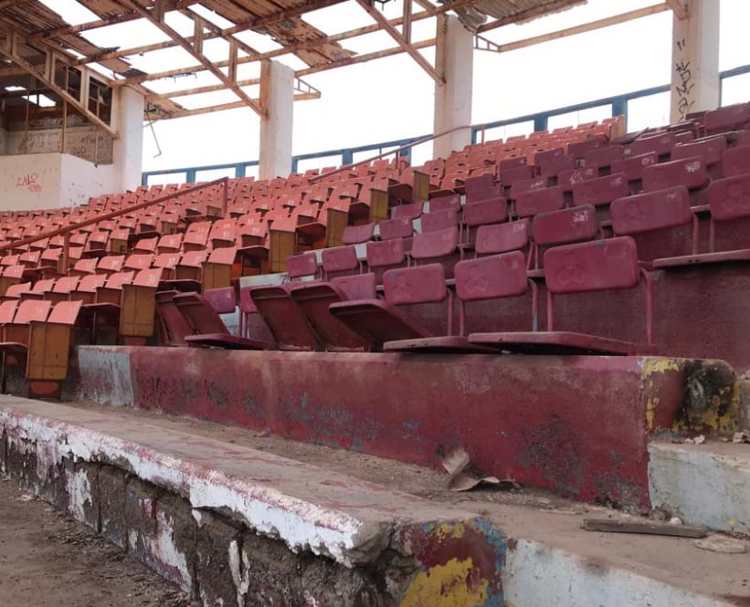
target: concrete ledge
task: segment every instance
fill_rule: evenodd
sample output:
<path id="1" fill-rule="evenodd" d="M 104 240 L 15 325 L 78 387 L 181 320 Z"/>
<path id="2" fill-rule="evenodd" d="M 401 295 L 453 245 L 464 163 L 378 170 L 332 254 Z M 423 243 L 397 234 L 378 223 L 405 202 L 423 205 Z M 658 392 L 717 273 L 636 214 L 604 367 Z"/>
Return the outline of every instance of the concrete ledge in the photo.
<path id="1" fill-rule="evenodd" d="M 256 605 L 249 595 L 250 589 L 266 588 L 278 600 L 269 604 L 380 606 L 392 604 L 420 605 L 440 594 L 474 597 L 466 605 L 500 605 L 503 592 L 500 580 L 505 544 L 490 524 L 470 512 L 435 504 L 338 474 L 259 451 L 110 414 L 61 405 L 5 397 L 0 408 L 2 471 L 21 479 L 24 485 L 104 534 L 161 574 L 212 606 L 221 597 L 225 605 Z M 301 571 L 324 578 L 303 584 L 297 574 Z M 280 598 L 309 594 L 307 602 Z M 218 585 L 223 590 L 207 591 Z"/>
<path id="2" fill-rule="evenodd" d="M 700 444 L 675 444 L 664 442 L 652 442 L 649 446 L 649 474 L 651 501 L 655 507 L 663 507 L 689 523 L 727 532 L 750 535 L 750 445 L 715 442 Z"/>
<path id="3" fill-rule="evenodd" d="M 280 352 L 233 352 L 184 348 L 91 347 L 78 348 L 78 375 L 68 390 L 78 400 L 156 410 L 254 429 L 267 429 L 277 436 L 358 451 L 410 463 L 439 468 L 440 453 L 462 446 L 484 472 L 588 502 L 609 503 L 645 510 L 650 507 L 647 472 L 649 435 L 659 430 L 720 428 L 732 430 L 738 407 L 733 388 L 734 374 L 725 363 L 715 363 L 707 373 L 703 361 L 645 357 L 428 355 L 304 353 Z M 704 400 L 694 412 L 686 395 L 699 393 Z M 705 389 L 687 392 L 686 383 L 705 382 Z"/>

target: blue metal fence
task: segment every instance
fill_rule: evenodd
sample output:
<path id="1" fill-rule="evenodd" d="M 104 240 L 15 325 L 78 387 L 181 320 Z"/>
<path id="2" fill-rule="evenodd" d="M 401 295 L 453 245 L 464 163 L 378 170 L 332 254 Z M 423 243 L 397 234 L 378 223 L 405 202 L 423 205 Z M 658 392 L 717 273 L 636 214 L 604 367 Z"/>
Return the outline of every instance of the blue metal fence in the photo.
<path id="1" fill-rule="evenodd" d="M 613 116 L 624 115 L 627 124 L 629 114 L 628 107 L 630 101 L 669 92 L 669 85 L 663 85 L 550 110 L 472 126 L 471 140 L 475 143 L 483 140 L 484 133 L 490 129 L 528 122 L 533 122 L 535 132 L 547 130 L 550 118 L 556 116 L 609 105 Z M 332 165 L 344 165 L 353 163 L 355 154 L 363 153 L 378 154 L 389 148 L 396 148 L 409 144 L 427 136 L 426 135 L 354 147 L 329 150 L 293 156 L 292 171 L 297 172 L 300 161 L 312 159 L 332 157 Z M 236 178 L 245 176 L 249 167 L 258 165 L 258 160 L 144 172 L 141 183 L 148 185 L 150 177 L 164 175 L 174 176 L 178 182 L 183 175 L 185 183 L 195 183 L 198 172 L 207 171 L 230 171 Z M 721 72 L 720 76 L 722 86 L 727 79 L 750 73 L 750 65 L 745 65 Z M 409 159 L 410 149 L 404 155 Z"/>

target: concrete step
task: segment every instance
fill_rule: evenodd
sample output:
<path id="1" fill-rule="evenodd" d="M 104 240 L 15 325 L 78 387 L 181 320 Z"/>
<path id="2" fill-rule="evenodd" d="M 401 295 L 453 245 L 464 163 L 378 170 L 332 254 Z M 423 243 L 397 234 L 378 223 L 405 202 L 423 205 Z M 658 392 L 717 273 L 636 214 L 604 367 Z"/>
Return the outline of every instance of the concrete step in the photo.
<path id="1" fill-rule="evenodd" d="M 294 442 L 241 429 L 140 411 L 45 403 L 9 397 L 0 397 L 3 470 L 112 539 L 164 575 L 192 591 L 203 605 L 304 605 L 501 606 L 524 607 L 639 606 L 730 606 L 750 603 L 750 554 L 718 554 L 698 549 L 689 539 L 587 532 L 581 529 L 582 518 L 624 515 L 537 492 L 483 491 L 457 494 L 447 490 L 445 476 L 431 470 L 358 453 Z"/>

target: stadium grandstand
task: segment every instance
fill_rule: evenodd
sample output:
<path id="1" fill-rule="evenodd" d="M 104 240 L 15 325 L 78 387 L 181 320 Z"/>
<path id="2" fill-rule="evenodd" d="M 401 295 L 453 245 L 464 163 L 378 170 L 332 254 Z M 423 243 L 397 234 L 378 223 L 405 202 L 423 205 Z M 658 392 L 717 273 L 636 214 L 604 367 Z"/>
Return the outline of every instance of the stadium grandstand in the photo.
<path id="1" fill-rule="evenodd" d="M 0 0 L 0 470 L 26 491 L 71 516 L 178 588 L 187 606 L 487 607 L 725 607 L 750 604 L 750 102 L 725 102 L 724 84 L 750 73 L 750 64 L 720 71 L 720 11 L 730 0 L 607 1 L 607 15 L 506 42 L 492 34 L 582 10 L 586 0 L 42 0 Z M 670 83 L 561 105 L 549 89 L 546 108 L 480 123 L 472 120 L 475 54 L 502 54 L 661 16 L 670 20 Z M 295 102 L 326 103 L 326 92 L 314 75 L 401 56 L 434 91 L 433 132 L 347 148 L 321 140 L 315 153 L 293 154 Z M 257 159 L 216 164 L 201 148 L 240 135 L 201 129 L 201 119 L 238 110 L 258 122 Z M 73 584 L 40 602 L 20 580 L 0 553 L 0 605 L 111 605 L 106 595 L 78 603 Z M 175 124 L 201 165 L 144 170 L 144 149 L 159 145 L 159 128 Z M 323 10 L 357 10 L 368 24 L 335 31 L 321 26 Z M 665 120 L 647 125 L 633 117 L 640 100 L 663 100 Z M 395 77 L 356 95 L 413 100 Z M 524 84 L 498 78 L 494 86 L 522 97 Z M 373 132 L 392 118 L 387 114 L 360 116 Z M 576 68 L 586 70 L 586 54 L 607 51 L 581 46 Z M 368 52 L 352 50 L 363 36 L 375 36 Z"/>

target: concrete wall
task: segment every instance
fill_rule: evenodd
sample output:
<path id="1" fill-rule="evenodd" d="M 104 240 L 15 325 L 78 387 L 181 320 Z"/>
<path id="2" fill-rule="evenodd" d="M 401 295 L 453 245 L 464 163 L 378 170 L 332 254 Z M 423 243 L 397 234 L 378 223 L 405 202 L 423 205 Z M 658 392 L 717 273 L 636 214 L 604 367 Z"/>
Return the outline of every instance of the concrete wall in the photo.
<path id="1" fill-rule="evenodd" d="M 110 136 L 93 126 L 81 126 L 66 128 L 65 153 L 77 156 L 88 161 L 103 164 L 111 164 L 113 160 L 113 140 Z M 6 135 L 7 143 L 5 147 L 0 147 L 0 153 L 9 154 L 26 154 L 57 153 L 61 151 L 62 128 L 34 129 L 27 131 L 19 128 L 9 130 Z"/>
<path id="2" fill-rule="evenodd" d="M 114 191 L 113 169 L 111 165 L 103 165 L 97 166 L 83 159 L 66 154 L 54 153 L 0 156 L 0 210 L 24 210 L 58 208 L 62 206 L 79 205 L 86 202 L 89 197 Z"/>

